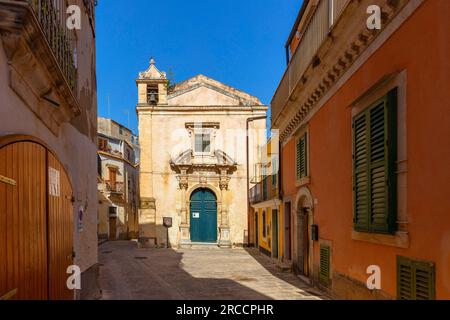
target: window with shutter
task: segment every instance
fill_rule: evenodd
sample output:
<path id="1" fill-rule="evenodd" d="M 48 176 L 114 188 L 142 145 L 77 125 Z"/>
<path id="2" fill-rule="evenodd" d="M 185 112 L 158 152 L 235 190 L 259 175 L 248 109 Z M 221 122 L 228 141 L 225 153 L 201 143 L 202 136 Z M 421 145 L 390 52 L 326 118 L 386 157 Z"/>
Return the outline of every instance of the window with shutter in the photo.
<path id="1" fill-rule="evenodd" d="M 306 132 L 302 137 L 298 138 L 296 145 L 296 175 L 297 181 L 307 176 L 307 137 Z"/>
<path id="2" fill-rule="evenodd" d="M 364 111 L 353 118 L 353 182 L 354 204 L 354 227 L 356 231 L 383 233 L 395 233 L 396 214 L 396 177 L 395 173 L 396 159 L 396 99 L 397 101 L 396 90 L 393 90 Z"/>
<path id="3" fill-rule="evenodd" d="M 326 245 L 320 245 L 320 255 L 319 276 L 319 282 L 323 285 L 328 286 L 330 281 L 330 247 Z"/>
<path id="4" fill-rule="evenodd" d="M 400 300 L 435 300 L 435 268 L 434 263 L 429 262 L 412 260 L 405 257 L 397 256 L 397 298 Z"/>

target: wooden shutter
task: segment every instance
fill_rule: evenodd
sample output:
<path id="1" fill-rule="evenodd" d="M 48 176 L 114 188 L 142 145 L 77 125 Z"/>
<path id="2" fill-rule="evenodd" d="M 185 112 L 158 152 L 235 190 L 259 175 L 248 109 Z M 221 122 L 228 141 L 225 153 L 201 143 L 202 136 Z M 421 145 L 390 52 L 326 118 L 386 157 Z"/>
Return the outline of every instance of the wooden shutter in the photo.
<path id="1" fill-rule="evenodd" d="M 307 139 L 306 132 L 302 137 L 297 140 L 296 149 L 296 175 L 298 181 L 302 178 L 307 176 Z"/>
<path id="2" fill-rule="evenodd" d="M 323 285 L 328 285 L 330 281 L 330 247 L 326 245 L 320 245 L 320 256 L 319 277 L 319 282 Z"/>
<path id="3" fill-rule="evenodd" d="M 431 300 L 435 299 L 435 268 L 434 264 L 430 262 L 418 261 L 399 256 L 397 258 L 397 297 L 401 300 Z"/>
<path id="4" fill-rule="evenodd" d="M 354 175 L 353 179 L 354 189 L 354 226 L 356 231 L 366 231 L 382 233 L 391 233 L 395 232 L 396 208 L 396 177 L 395 172 L 396 158 L 396 91 L 395 89 L 353 119 L 353 166 Z"/>
<path id="5" fill-rule="evenodd" d="M 354 214 L 355 230 L 360 231 L 368 231 L 369 229 L 368 203 L 369 199 L 368 193 L 369 189 L 368 182 L 369 182 L 367 170 L 368 162 L 368 135 L 366 113 L 364 113 L 354 119 L 353 128 L 353 144 L 354 152 L 353 150 L 354 172 Z"/>

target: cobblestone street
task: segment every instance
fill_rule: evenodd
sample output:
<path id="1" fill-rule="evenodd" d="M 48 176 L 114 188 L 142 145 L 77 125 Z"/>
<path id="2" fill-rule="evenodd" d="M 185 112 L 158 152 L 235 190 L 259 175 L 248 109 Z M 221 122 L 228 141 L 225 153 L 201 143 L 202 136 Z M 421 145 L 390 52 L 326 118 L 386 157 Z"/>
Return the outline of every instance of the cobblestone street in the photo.
<path id="1" fill-rule="evenodd" d="M 100 286 L 103 292 L 103 299 L 136 299 L 140 300 L 149 299 L 165 300 L 176 299 L 184 300 L 189 299 L 196 300 L 211 299 L 215 300 L 272 299 L 299 300 L 321 299 L 319 291 L 311 288 L 291 273 L 283 272 L 272 262 L 253 249 L 232 249 L 204 248 L 184 250 L 164 249 L 138 249 L 135 242 L 119 241 L 105 243 L 99 247 L 100 275 Z"/>

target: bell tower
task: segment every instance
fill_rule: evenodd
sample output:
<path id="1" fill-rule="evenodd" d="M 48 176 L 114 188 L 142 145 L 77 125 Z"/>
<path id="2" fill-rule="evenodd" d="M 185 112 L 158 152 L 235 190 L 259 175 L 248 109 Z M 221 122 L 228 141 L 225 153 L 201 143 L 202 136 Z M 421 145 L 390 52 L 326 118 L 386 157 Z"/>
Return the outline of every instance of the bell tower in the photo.
<path id="1" fill-rule="evenodd" d="M 167 93 L 168 81 L 165 72 L 161 72 L 156 68 L 154 59 L 151 58 L 149 67 L 145 72 L 140 72 L 136 82 L 138 90 L 138 96 L 137 113 L 139 124 L 139 130 L 141 154 L 140 169 L 140 180 L 139 227 L 139 244 L 143 247 L 150 247 L 160 245 L 156 243 L 157 235 L 157 226 L 162 225 L 162 221 L 157 221 L 156 208 L 156 203 L 154 193 L 154 167 L 152 155 L 153 155 L 153 111 L 155 107 L 163 106 L 167 106 Z"/>
<path id="2" fill-rule="evenodd" d="M 155 64 L 155 60 L 151 57 L 149 68 L 145 71 L 139 73 L 139 77 L 136 81 L 138 89 L 138 108 L 141 107 L 163 105 L 167 105 L 167 92 L 168 82 L 167 77 L 165 72 L 161 72 L 156 68 Z"/>

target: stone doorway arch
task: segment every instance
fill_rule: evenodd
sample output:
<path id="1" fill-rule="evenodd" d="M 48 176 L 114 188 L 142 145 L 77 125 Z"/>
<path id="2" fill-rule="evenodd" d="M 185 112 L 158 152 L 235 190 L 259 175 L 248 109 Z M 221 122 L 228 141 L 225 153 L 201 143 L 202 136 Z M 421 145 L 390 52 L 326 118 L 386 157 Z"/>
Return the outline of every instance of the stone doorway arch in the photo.
<path id="1" fill-rule="evenodd" d="M 311 227 L 314 222 L 313 216 L 314 204 L 312 195 L 310 191 L 307 187 L 302 187 L 298 192 L 296 197 L 295 204 L 295 240 L 294 263 L 294 267 L 297 272 L 307 277 L 312 278 L 313 250 L 313 242 L 311 239 Z"/>
<path id="2" fill-rule="evenodd" d="M 218 239 L 218 204 L 217 197 L 213 191 L 210 188 L 204 187 L 202 188 L 197 188 L 190 194 L 189 201 L 189 215 L 188 215 L 190 230 L 190 238 L 191 242 L 217 243 Z"/>

